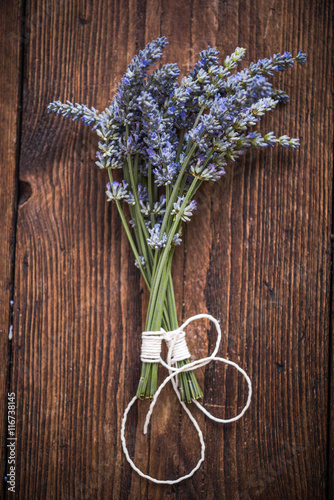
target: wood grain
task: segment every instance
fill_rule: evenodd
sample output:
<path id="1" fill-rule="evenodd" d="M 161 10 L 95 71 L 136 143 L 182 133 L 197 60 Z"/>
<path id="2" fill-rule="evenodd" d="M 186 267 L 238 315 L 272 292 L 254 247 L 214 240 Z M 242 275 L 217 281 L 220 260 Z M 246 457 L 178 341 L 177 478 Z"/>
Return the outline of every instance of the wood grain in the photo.
<path id="1" fill-rule="evenodd" d="M 21 35 L 21 20 L 20 16 L 21 3 L 19 1 L 9 3 L 2 2 L 0 6 L 0 54 L 7 54 L 6 58 L 0 57 L 0 93 L 1 97 L 0 108 L 1 112 L 0 129 L 0 174 L 2 189 L 0 199 L 0 337 L 0 433 L 1 448 L 0 452 L 1 474 L 3 478 L 8 471 L 6 464 L 7 426 L 7 397 L 11 356 L 11 348 L 8 336 L 10 325 L 12 321 L 12 307 L 11 302 L 13 293 L 14 255 L 17 194 L 17 161 L 19 129 L 18 130 L 20 94 L 20 57 Z M 4 493 L 2 484 L 0 496 Z"/>
<path id="2" fill-rule="evenodd" d="M 23 113 L 19 179 L 31 188 L 31 196 L 19 205 L 16 237 L 13 389 L 18 394 L 17 497 L 74 499 L 145 498 L 212 499 L 325 498 L 329 487 L 328 442 L 331 255 L 333 157 L 332 150 L 333 97 L 331 93 L 333 34 L 333 6 L 331 2 L 243 0 L 235 1 L 108 1 L 38 0 L 27 4 L 23 89 Z M 178 61 L 184 74 L 196 61 L 198 52 L 208 45 L 216 45 L 225 56 L 238 45 L 248 48 L 246 63 L 284 50 L 308 52 L 308 63 L 274 79 L 289 94 L 292 102 L 267 118 L 262 128 L 302 139 L 298 153 L 275 149 L 250 155 L 230 170 L 220 184 L 204 187 L 198 198 L 200 209 L 185 234 L 185 242 L 175 257 L 174 278 L 180 322 L 195 313 L 208 312 L 220 319 L 224 334 L 220 354 L 240 363 L 253 379 L 254 395 L 251 408 L 242 421 L 222 428 L 194 411 L 203 430 L 207 448 L 207 459 L 196 476 L 177 486 L 157 486 L 139 478 L 128 465 L 121 451 L 120 430 L 122 414 L 138 382 L 140 340 L 148 299 L 115 210 L 106 203 L 104 191 L 105 177 L 93 164 L 97 141 L 83 125 L 47 115 L 45 106 L 54 99 L 69 99 L 103 109 L 111 98 L 128 63 L 136 51 L 157 35 L 166 35 L 170 42 L 164 61 Z M 148 402 L 139 403 L 130 415 L 127 436 L 130 452 L 145 471 L 160 478 L 175 477 L 186 472 L 196 463 L 199 451 L 196 435 L 178 406 L 169 386 L 157 406 L 148 440 L 141 433 Z M 243 406 L 247 392 L 241 379 L 231 370 L 215 364 L 198 375 L 205 389 L 204 404 L 218 416 L 233 416 Z M 214 345 L 211 327 L 204 321 L 189 328 L 193 356 L 204 356 Z"/>

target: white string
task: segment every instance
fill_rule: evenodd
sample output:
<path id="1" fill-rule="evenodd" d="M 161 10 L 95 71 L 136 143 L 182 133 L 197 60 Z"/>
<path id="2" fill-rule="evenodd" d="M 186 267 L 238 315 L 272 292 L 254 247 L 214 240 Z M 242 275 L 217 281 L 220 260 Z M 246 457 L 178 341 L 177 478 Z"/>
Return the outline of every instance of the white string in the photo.
<path id="1" fill-rule="evenodd" d="M 154 332 L 146 331 L 142 333 L 141 359 L 142 362 L 151 363 L 159 363 L 161 358 L 160 354 L 161 354 L 162 335 L 161 332 Z"/>
<path id="2" fill-rule="evenodd" d="M 163 335 L 167 345 L 168 353 L 171 352 L 171 358 L 167 362 L 169 366 L 175 364 L 179 361 L 182 361 L 190 358 L 190 353 L 187 345 L 184 331 L 178 329 L 172 332 L 167 332 L 163 331 Z"/>
<path id="3" fill-rule="evenodd" d="M 142 477 L 158 484 L 176 484 L 192 476 L 199 468 L 204 460 L 205 454 L 205 445 L 202 432 L 199 427 L 195 419 L 187 407 L 182 401 L 178 389 L 176 377 L 179 373 L 202 367 L 213 361 L 218 361 L 234 367 L 243 375 L 247 382 L 248 388 L 248 396 L 246 404 L 240 413 L 235 417 L 228 419 L 220 419 L 214 416 L 210 413 L 196 400 L 192 400 L 196 405 L 204 414 L 215 422 L 224 423 L 228 423 L 236 421 L 242 417 L 250 405 L 252 393 L 252 387 L 250 378 L 240 366 L 233 362 L 224 358 L 216 357 L 221 341 L 221 329 L 218 321 L 210 315 L 206 314 L 199 314 L 190 318 L 180 327 L 176 330 L 169 332 L 165 332 L 162 328 L 160 332 L 143 332 L 142 337 L 142 348 L 141 357 L 142 361 L 151 362 L 159 362 L 168 369 L 169 373 L 157 390 L 154 396 L 145 420 L 143 433 L 146 434 L 153 410 L 160 393 L 167 383 L 171 381 L 175 392 L 181 405 L 196 429 L 198 434 L 201 447 L 201 456 L 197 464 L 190 473 L 175 480 L 159 480 L 143 473 L 134 463 L 130 457 L 126 446 L 125 433 L 125 427 L 129 411 L 137 399 L 136 395 L 129 403 L 124 413 L 121 429 L 121 438 L 123 450 L 127 460 L 133 469 Z M 190 357 L 185 338 L 184 328 L 191 322 L 201 318 L 206 318 L 213 322 L 216 328 L 217 334 L 217 339 L 215 347 L 211 355 L 205 358 L 196 360 L 179 368 L 172 367 L 172 364 Z M 160 355 L 162 338 L 166 341 L 168 348 L 167 363 L 163 361 Z"/>

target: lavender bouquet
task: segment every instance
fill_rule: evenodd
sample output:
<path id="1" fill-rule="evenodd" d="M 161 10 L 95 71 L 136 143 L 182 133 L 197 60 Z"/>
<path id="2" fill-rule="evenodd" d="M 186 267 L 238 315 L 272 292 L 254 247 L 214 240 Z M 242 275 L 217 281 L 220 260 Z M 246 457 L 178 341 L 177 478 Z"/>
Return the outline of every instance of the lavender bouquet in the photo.
<path id="1" fill-rule="evenodd" d="M 245 55 L 245 49 L 238 47 L 220 66 L 217 49 L 209 47 L 200 54 L 200 58 L 191 73 L 178 82 L 180 71 L 177 64 L 166 64 L 149 73 L 150 67 L 159 60 L 167 43 L 164 36 L 148 44 L 130 64 L 110 106 L 101 113 L 84 105 L 56 101 L 48 105 L 48 110 L 76 120 L 80 119 L 95 130 L 99 138 L 96 166 L 107 171 L 109 178 L 106 191 L 107 200 L 115 203 L 135 258 L 135 264 L 139 269 L 150 293 L 146 322 L 147 339 L 152 340 L 162 327 L 165 332 L 177 331 L 178 323 L 171 272 L 174 251 L 182 242 L 182 223 L 188 223 L 197 207 L 194 197 L 203 182 L 217 182 L 225 173 L 225 169 L 251 148 L 261 149 L 276 146 L 297 148 L 300 142 L 285 135 L 276 138 L 273 132 L 262 134 L 255 128 L 263 115 L 281 103 L 289 102 L 286 92 L 274 88 L 268 80 L 274 71 L 284 71 L 297 63 L 303 64 L 307 58 L 301 50 L 294 58 L 289 52 L 261 60 L 238 72 L 233 71 Z M 153 397 L 157 389 L 157 377 L 160 352 L 152 343 L 152 350 L 142 350 L 142 369 L 136 396 L 140 399 Z M 181 349 L 182 354 L 171 359 L 178 369 L 178 388 L 181 401 L 191 402 L 203 396 L 194 372 L 186 367 L 189 362 L 189 351 Z"/>

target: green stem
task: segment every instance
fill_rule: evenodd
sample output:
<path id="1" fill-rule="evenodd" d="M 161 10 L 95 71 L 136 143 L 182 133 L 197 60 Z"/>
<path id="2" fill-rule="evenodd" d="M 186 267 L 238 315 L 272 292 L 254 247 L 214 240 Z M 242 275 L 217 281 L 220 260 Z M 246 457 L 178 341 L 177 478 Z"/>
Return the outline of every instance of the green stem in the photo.
<path id="1" fill-rule="evenodd" d="M 138 167 L 139 159 L 139 155 L 140 154 L 136 153 L 135 158 L 134 171 L 134 175 L 135 185 L 138 186 Z"/>
<path id="2" fill-rule="evenodd" d="M 146 261 L 147 274 L 151 277 L 151 265 L 150 267 L 151 262 L 147 258 L 146 249 L 147 245 L 145 240 L 143 237 L 140 225 L 136 224 L 134 231 L 135 236 L 137 244 L 138 250 L 140 253 L 140 255 L 143 255 Z M 123 167 L 124 177 L 126 182 L 130 185 L 130 179 L 127 162 Z M 136 221 L 136 211 L 134 205 L 129 205 L 129 209 L 132 220 Z"/>
<path id="3" fill-rule="evenodd" d="M 137 184 L 135 183 L 133 167 L 132 163 L 131 154 L 128 154 L 127 157 L 128 171 L 130 182 L 131 187 L 135 200 L 136 223 L 138 224 L 138 234 L 141 241 L 141 246 L 146 263 L 150 267 L 153 259 L 151 249 L 145 242 L 145 241 L 149 236 L 145 223 L 143 216 L 140 209 L 140 204 L 138 194 Z M 126 139 L 128 139 L 129 133 L 129 125 L 126 125 Z"/>
<path id="4" fill-rule="evenodd" d="M 152 168 L 151 161 L 149 161 L 148 168 L 148 187 L 149 199 L 150 207 L 152 207 L 154 202 L 152 190 Z M 150 214 L 151 224 L 152 228 L 154 227 L 155 223 L 155 218 L 153 213 Z"/>
<path id="5" fill-rule="evenodd" d="M 192 156 L 193 152 L 197 149 L 197 144 L 193 144 L 193 145 L 182 166 L 174 186 L 166 209 L 162 223 L 160 234 L 162 235 L 166 229 L 167 223 L 172 211 L 174 203 L 176 200 L 179 193 L 179 189 L 183 176 Z"/>
<path id="6" fill-rule="evenodd" d="M 196 128 L 203 113 L 205 109 L 205 106 L 202 106 L 197 116 L 193 126 L 192 129 L 194 129 Z M 189 142 L 188 142 L 185 154 L 186 154 L 186 156 L 189 151 L 191 145 L 191 141 L 189 138 Z"/>
<path id="7" fill-rule="evenodd" d="M 140 270 L 143 277 L 148 288 L 150 288 L 150 283 L 149 285 L 148 277 L 143 267 L 140 262 L 139 255 L 134 241 L 131 234 L 130 229 L 126 220 L 123 210 L 119 201 L 120 200 L 115 200 L 119 215 L 120 215 L 122 223 L 129 241 L 132 250 L 134 254 Z M 111 168 L 108 168 L 108 173 L 111 184 L 113 182 L 113 178 L 111 170 Z"/>
<path id="8" fill-rule="evenodd" d="M 148 330 L 157 330 L 161 327 L 156 319 L 160 317 L 162 304 L 157 304 L 157 298 L 161 284 L 162 274 L 166 265 L 173 238 L 179 225 L 185 207 L 192 196 L 196 187 L 197 179 L 195 177 L 189 189 L 181 206 L 180 211 L 175 218 L 174 223 L 170 231 L 166 245 L 162 254 L 159 260 L 159 263 L 153 276 L 153 280 L 148 309 L 146 326 Z"/>

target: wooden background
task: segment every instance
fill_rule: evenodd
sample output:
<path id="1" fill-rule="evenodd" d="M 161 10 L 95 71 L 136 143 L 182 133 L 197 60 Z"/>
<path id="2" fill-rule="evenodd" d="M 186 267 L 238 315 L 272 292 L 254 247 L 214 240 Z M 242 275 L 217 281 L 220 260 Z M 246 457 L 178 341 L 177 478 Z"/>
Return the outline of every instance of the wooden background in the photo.
<path id="1" fill-rule="evenodd" d="M 331 265 L 333 150 L 333 3 L 329 0 L 182 0 L 95 0 L 18 0 L 0 3 L 1 70 L 0 75 L 1 107 L 0 136 L 1 145 L 0 322 L 1 396 L 0 405 L 1 465 L 5 476 L 6 426 L 6 392 L 15 390 L 17 402 L 16 497 L 22 499 L 263 499 L 302 499 L 333 498 L 333 381 L 331 328 L 333 315 Z M 174 276 L 180 322 L 195 313 L 208 312 L 220 319 L 224 333 L 220 354 L 240 363 L 253 380 L 254 393 L 251 408 L 240 422 L 222 427 L 192 409 L 205 435 L 206 461 L 194 477 L 174 487 L 155 485 L 139 478 L 128 465 L 121 450 L 120 429 L 122 414 L 135 390 L 139 374 L 140 333 L 144 322 L 147 297 L 114 207 L 105 202 L 105 175 L 94 164 L 97 139 L 80 123 L 74 123 L 46 113 L 49 101 L 70 99 L 103 109 L 111 98 L 126 67 L 136 51 L 158 35 L 166 35 L 170 42 L 163 61 L 178 62 L 184 74 L 194 65 L 199 51 L 213 44 L 226 56 L 237 46 L 247 47 L 247 63 L 283 50 L 308 52 L 308 63 L 275 78 L 275 83 L 285 89 L 291 98 L 290 104 L 275 111 L 263 124 L 263 128 L 302 139 L 299 152 L 277 149 L 256 153 L 240 162 L 219 184 L 205 187 L 198 197 L 200 208 L 185 235 L 185 244 L 177 251 Z M 142 428 L 148 403 L 141 401 L 131 413 L 127 434 L 130 451 L 144 471 L 161 478 L 178 477 L 195 465 L 199 451 L 196 434 L 168 386 L 156 408 L 148 441 L 142 436 Z M 216 364 L 198 374 L 205 391 L 204 405 L 218 416 L 233 416 L 245 403 L 246 389 L 234 371 Z M 204 356 L 215 340 L 204 321 L 188 330 L 193 356 Z M 13 324 L 13 341 L 8 341 L 9 326 Z M 4 482 L 2 497 L 11 496 Z"/>

